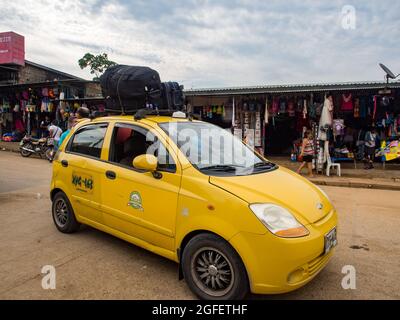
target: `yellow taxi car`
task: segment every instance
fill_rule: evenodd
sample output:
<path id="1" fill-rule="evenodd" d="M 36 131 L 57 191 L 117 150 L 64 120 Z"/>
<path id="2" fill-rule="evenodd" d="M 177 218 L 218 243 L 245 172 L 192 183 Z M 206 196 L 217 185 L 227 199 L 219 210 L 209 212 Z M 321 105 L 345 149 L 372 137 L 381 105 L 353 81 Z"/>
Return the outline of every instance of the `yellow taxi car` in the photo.
<path id="1" fill-rule="evenodd" d="M 337 213 L 325 193 L 307 180 L 289 170 L 269 162 L 227 131 L 211 124 L 191 119 L 181 112 L 165 116 L 158 115 L 134 116 L 108 116 L 80 122 L 72 131 L 59 148 L 54 160 L 51 186 L 52 216 L 57 229 L 65 234 L 79 230 L 80 224 L 85 224 L 120 238 L 178 263 L 180 278 L 184 278 L 191 290 L 201 299 L 243 299 L 249 291 L 256 294 L 272 294 L 289 292 L 306 284 L 324 268 L 332 256 L 336 245 Z"/>

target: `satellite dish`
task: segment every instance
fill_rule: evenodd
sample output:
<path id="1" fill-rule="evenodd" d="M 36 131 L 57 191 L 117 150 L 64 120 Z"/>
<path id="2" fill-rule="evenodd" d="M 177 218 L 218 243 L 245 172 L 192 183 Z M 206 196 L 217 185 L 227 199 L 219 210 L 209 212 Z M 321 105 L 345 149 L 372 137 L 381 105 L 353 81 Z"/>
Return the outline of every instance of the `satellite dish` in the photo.
<path id="1" fill-rule="evenodd" d="M 388 80 L 389 78 L 391 79 L 395 79 L 399 76 L 395 76 L 393 72 L 387 67 L 384 64 L 380 63 L 379 66 L 384 70 L 387 75 Z"/>

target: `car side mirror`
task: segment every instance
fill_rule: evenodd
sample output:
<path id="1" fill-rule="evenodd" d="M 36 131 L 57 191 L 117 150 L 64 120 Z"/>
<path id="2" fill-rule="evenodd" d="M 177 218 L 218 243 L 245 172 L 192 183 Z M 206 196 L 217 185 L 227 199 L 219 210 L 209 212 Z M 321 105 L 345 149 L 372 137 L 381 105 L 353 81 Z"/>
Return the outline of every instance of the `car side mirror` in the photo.
<path id="1" fill-rule="evenodd" d="M 156 171 L 158 166 L 158 160 L 154 155 L 148 154 L 144 154 L 138 156 L 134 158 L 133 163 L 133 167 L 137 169 L 144 170 L 152 173 Z"/>

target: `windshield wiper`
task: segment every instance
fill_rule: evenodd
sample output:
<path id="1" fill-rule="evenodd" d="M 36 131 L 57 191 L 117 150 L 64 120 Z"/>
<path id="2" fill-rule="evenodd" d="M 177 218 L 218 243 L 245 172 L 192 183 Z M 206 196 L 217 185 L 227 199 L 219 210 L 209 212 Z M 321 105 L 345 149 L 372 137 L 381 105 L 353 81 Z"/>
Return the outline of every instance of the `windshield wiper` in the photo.
<path id="1" fill-rule="evenodd" d="M 244 168 L 243 167 L 232 165 L 213 165 L 211 166 L 200 168 L 200 170 L 205 170 L 220 171 L 227 172 L 231 171 L 235 171 L 240 168 Z"/>
<path id="2" fill-rule="evenodd" d="M 260 162 L 256 164 L 252 167 L 255 169 L 265 169 L 269 170 L 275 168 L 276 166 L 275 164 L 268 162 Z"/>

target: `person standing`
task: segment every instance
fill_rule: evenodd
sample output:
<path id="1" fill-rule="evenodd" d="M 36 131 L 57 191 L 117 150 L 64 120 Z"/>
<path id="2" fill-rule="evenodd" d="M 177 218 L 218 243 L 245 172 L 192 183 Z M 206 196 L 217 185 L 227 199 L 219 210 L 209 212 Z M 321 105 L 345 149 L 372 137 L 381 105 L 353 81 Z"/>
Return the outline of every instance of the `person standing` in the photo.
<path id="1" fill-rule="evenodd" d="M 48 128 L 51 124 L 51 122 L 49 116 L 46 115 L 44 120 L 41 121 L 40 126 L 40 132 L 39 138 L 44 138 L 49 136 Z"/>
<path id="2" fill-rule="evenodd" d="M 62 129 L 61 128 L 57 126 L 57 122 L 55 119 L 50 126 L 48 128 L 49 134 L 49 138 L 52 139 L 54 147 L 54 151 L 57 151 L 58 147 L 58 143 L 60 139 L 62 133 Z"/>
<path id="3" fill-rule="evenodd" d="M 301 174 L 302 169 L 307 165 L 309 177 L 314 177 L 313 172 L 312 163 L 314 155 L 314 148 L 313 135 L 311 131 L 312 130 L 307 130 L 304 137 L 302 145 L 300 157 L 302 162 L 296 173 Z"/>
<path id="4" fill-rule="evenodd" d="M 58 142 L 58 147 L 60 147 L 65 139 L 68 135 L 73 127 L 75 126 L 77 122 L 77 118 L 73 116 L 70 116 L 68 120 L 68 127 L 66 131 L 62 133 Z"/>

